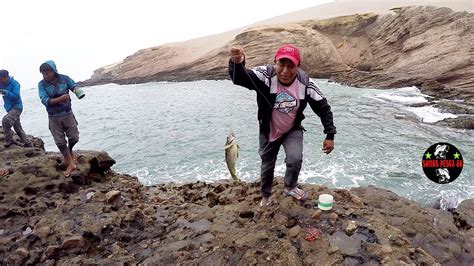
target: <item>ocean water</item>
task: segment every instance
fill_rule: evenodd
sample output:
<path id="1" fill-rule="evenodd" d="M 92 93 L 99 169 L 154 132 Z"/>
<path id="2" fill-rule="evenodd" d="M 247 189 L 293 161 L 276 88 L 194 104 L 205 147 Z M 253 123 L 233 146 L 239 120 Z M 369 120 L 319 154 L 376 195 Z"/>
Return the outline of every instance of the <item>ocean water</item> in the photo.
<path id="1" fill-rule="evenodd" d="M 242 180 L 253 181 L 259 178 L 260 160 L 258 154 L 258 124 L 256 116 L 255 92 L 234 85 L 229 81 L 197 81 L 173 83 L 152 83 L 132 85 L 119 85 L 111 84 L 84 88 L 87 97 L 79 101 L 73 94 L 73 109 L 79 122 L 80 138 L 78 149 L 107 151 L 118 163 L 113 167 L 118 172 L 136 175 L 143 184 L 148 185 L 164 182 L 212 181 L 230 178 L 224 159 L 223 147 L 228 133 L 234 132 L 241 147 L 236 169 Z M 319 118 L 308 107 L 305 112 L 304 159 L 300 182 L 321 184 L 337 188 L 345 188 L 372 185 L 392 190 L 399 195 L 415 200 L 428 206 L 438 197 L 455 205 L 463 199 L 474 197 L 474 132 L 435 126 L 433 122 L 455 115 L 443 113 L 431 106 L 411 107 L 411 103 L 426 103 L 429 97 L 420 93 L 416 88 L 381 90 L 343 86 L 323 80 L 316 80 L 332 107 L 337 131 L 335 149 L 331 155 L 322 154 L 321 147 L 324 136 Z M 438 142 L 448 142 L 456 146 L 462 153 L 465 164 L 462 174 L 457 180 L 449 184 L 439 185 L 426 178 L 421 167 L 421 158 L 427 147 Z M 47 115 L 38 98 L 36 89 L 22 89 L 25 108 L 22 118 L 26 133 L 43 138 L 47 150 L 57 150 L 48 129 Z M 284 175 L 284 152 L 282 148 L 276 168 L 276 175 Z M 407 119 L 396 119 L 394 114 L 404 114 Z"/>

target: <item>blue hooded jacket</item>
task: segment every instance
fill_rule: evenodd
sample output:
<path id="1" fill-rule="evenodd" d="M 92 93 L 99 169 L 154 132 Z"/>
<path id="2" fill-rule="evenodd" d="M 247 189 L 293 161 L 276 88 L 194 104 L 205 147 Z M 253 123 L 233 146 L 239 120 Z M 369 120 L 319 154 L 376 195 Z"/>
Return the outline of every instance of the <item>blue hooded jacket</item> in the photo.
<path id="1" fill-rule="evenodd" d="M 54 61 L 50 61 L 44 62 L 49 65 L 56 74 L 57 76 L 57 81 L 53 83 L 45 80 L 41 80 L 38 85 L 39 95 L 41 101 L 46 107 L 49 116 L 54 117 L 63 116 L 72 113 L 71 101 L 59 103 L 60 104 L 52 105 L 50 104 L 50 100 L 69 93 L 69 91 L 73 91 L 78 85 L 70 78 L 68 76 L 59 74 L 56 67 Z"/>
<path id="2" fill-rule="evenodd" d="M 4 102 L 4 107 L 7 112 L 8 112 L 13 108 L 22 110 L 23 108 L 20 92 L 20 85 L 17 81 L 12 78 L 14 77 L 10 77 L 8 82 L 6 83 L 8 84 L 1 84 L 0 82 L 0 89 L 4 90 L 3 98 Z"/>

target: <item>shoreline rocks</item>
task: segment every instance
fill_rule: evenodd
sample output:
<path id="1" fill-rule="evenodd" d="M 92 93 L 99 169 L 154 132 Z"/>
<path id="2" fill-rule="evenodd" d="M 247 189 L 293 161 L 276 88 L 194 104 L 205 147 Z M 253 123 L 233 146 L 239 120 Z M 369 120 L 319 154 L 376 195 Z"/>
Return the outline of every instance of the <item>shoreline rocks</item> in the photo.
<path id="1" fill-rule="evenodd" d="M 474 264 L 474 213 L 472 209 L 474 199 L 465 200 L 452 212 L 421 207 L 416 203 L 387 190 L 371 186 L 349 189 L 332 189 L 319 185 L 301 184 L 310 196 L 306 202 L 299 204 L 291 198 L 282 196 L 283 180 L 277 177 L 274 186 L 273 205 L 262 210 L 257 207 L 260 199 L 259 184 L 224 180 L 213 183 L 163 184 L 147 187 L 141 185 L 136 177 L 117 173 L 110 169 L 115 161 L 104 152 L 78 151 L 78 180 L 61 176 L 61 154 L 45 151 L 39 144 L 32 148 L 13 147 L 6 149 L 0 148 L 0 163 L 16 169 L 14 173 L 0 179 L 0 264 L 125 264 L 196 264 L 200 265 L 221 264 L 263 264 L 308 265 L 366 263 L 379 264 Z M 317 197 L 324 192 L 334 196 L 335 204 L 331 211 L 322 211 L 314 208 Z M 119 208 L 112 208 L 118 201 L 122 201 Z"/>

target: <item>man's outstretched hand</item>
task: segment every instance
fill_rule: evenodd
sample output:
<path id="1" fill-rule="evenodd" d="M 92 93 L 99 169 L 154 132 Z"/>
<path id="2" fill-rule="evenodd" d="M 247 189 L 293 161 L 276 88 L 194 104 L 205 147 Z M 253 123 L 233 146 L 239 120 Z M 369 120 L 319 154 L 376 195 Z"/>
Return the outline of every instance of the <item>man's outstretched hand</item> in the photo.
<path id="1" fill-rule="evenodd" d="M 239 64 L 243 62 L 245 58 L 244 52 L 242 48 L 234 47 L 232 47 L 230 53 L 231 51 L 231 57 L 233 62 L 237 64 Z"/>
<path id="2" fill-rule="evenodd" d="M 326 139 L 323 141 L 323 145 L 322 149 L 325 154 L 328 154 L 332 152 L 334 148 L 334 142 L 335 141 Z"/>

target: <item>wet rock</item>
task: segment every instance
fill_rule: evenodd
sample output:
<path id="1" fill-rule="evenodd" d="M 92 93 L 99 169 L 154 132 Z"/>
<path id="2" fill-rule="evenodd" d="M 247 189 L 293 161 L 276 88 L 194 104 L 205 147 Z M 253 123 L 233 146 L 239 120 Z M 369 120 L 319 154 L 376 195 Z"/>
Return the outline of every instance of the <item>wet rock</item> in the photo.
<path id="1" fill-rule="evenodd" d="M 332 235 L 328 236 L 329 241 L 331 245 L 337 246 L 341 252 L 342 253 L 348 255 L 354 255 L 358 253 L 358 252 L 361 247 L 361 242 L 358 240 L 351 237 L 348 237 L 345 233 L 341 231 L 337 231 Z"/>
<path id="2" fill-rule="evenodd" d="M 301 231 L 302 230 L 300 226 L 297 225 L 295 226 L 288 231 L 288 236 L 292 238 L 295 238 Z"/>

